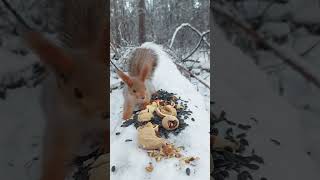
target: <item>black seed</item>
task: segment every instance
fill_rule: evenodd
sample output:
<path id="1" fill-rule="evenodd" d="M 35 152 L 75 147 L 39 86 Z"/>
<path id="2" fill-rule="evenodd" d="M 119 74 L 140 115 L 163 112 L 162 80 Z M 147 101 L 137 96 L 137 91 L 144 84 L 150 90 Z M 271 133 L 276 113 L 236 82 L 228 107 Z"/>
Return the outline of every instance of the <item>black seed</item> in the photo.
<path id="1" fill-rule="evenodd" d="M 220 173 L 225 177 L 229 177 L 229 173 L 226 171 L 221 171 Z"/>
<path id="2" fill-rule="evenodd" d="M 258 170 L 259 168 L 259 166 L 255 164 L 245 164 L 244 166 L 248 167 L 250 169 L 254 170 Z"/>
<path id="3" fill-rule="evenodd" d="M 244 138 L 246 137 L 246 133 L 243 133 L 239 134 L 235 137 L 239 139 Z"/>
<path id="4" fill-rule="evenodd" d="M 259 156 L 254 154 L 254 156 L 253 154 L 250 158 L 251 160 L 261 164 L 265 163 L 264 162 L 263 158 Z"/>
<path id="5" fill-rule="evenodd" d="M 131 139 L 126 139 L 125 142 L 131 142 L 133 140 Z"/>
<path id="6" fill-rule="evenodd" d="M 249 125 L 238 124 L 238 128 L 239 128 L 243 130 L 248 130 L 252 127 Z"/>
<path id="7" fill-rule="evenodd" d="M 124 122 L 123 123 L 121 126 L 122 127 L 127 127 L 136 122 L 135 121 L 134 119 L 130 119 Z"/>
<path id="8" fill-rule="evenodd" d="M 219 130 L 217 128 L 213 128 L 211 131 L 212 135 L 216 135 L 215 136 L 219 135 Z"/>
<path id="9" fill-rule="evenodd" d="M 224 150 L 229 152 L 233 152 L 233 149 L 231 147 L 227 146 L 224 148 Z"/>
<path id="10" fill-rule="evenodd" d="M 4 100 L 5 98 L 6 100 L 6 88 L 4 87 L 0 87 L 0 98 Z"/>
<path id="11" fill-rule="evenodd" d="M 239 173 L 237 179 L 240 180 L 246 180 L 250 179 L 253 180 L 252 176 L 251 175 L 248 171 L 241 171 L 243 172 Z"/>
<path id="12" fill-rule="evenodd" d="M 228 128 L 226 131 L 226 135 L 229 136 L 233 136 L 233 129 L 232 128 Z"/>
<path id="13" fill-rule="evenodd" d="M 190 119 L 193 121 L 195 121 L 195 119 L 193 118 Z"/>
<path id="14" fill-rule="evenodd" d="M 252 117 L 249 118 L 255 122 L 259 122 L 258 121 L 256 118 Z"/>
<path id="15" fill-rule="evenodd" d="M 191 168 L 188 168 L 186 169 L 186 173 L 189 177 L 191 172 L 190 169 Z"/>
<path id="16" fill-rule="evenodd" d="M 274 139 L 270 139 L 270 141 L 274 143 L 275 145 L 280 146 L 280 142 L 279 141 Z"/>
<path id="17" fill-rule="evenodd" d="M 114 172 L 116 171 L 116 167 L 114 166 L 112 166 L 111 171 Z"/>
<path id="18" fill-rule="evenodd" d="M 120 135 L 120 132 L 117 132 L 116 135 Z"/>
<path id="19" fill-rule="evenodd" d="M 230 125 L 235 126 L 237 124 L 233 122 L 228 120 L 225 120 L 226 123 Z"/>
<path id="20" fill-rule="evenodd" d="M 249 144 L 247 140 L 243 138 L 241 139 L 240 140 L 240 144 L 245 145 L 243 146 L 248 146 Z"/>

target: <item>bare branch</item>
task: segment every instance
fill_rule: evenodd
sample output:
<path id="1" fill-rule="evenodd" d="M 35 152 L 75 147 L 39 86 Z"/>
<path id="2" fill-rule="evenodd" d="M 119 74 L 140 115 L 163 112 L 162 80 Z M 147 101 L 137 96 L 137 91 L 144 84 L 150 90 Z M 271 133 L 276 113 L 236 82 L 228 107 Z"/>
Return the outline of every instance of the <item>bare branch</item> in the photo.
<path id="1" fill-rule="evenodd" d="M 192 26 L 188 23 L 184 23 L 182 24 L 178 27 L 176 29 L 171 39 L 169 47 L 172 48 L 174 42 L 177 34 L 182 28 L 187 27 L 189 28 L 198 34 L 199 38 L 200 37 L 204 34 L 202 33 L 198 30 Z M 203 37 L 201 37 L 205 40 L 204 41 L 208 47 L 210 47 L 210 43 Z"/>
<path id="2" fill-rule="evenodd" d="M 307 49 L 302 53 L 301 52 L 300 56 L 304 56 L 308 54 L 310 52 L 316 47 L 320 44 L 320 40 L 318 40 L 318 41 L 314 43 L 311 47 Z"/>
<path id="3" fill-rule="evenodd" d="M 209 33 L 210 31 L 209 30 L 203 33 L 202 34 L 199 41 L 198 42 L 196 46 L 189 54 L 190 55 L 188 55 L 180 61 L 184 62 L 185 61 L 195 53 L 200 46 L 202 41 L 204 40 L 205 35 Z"/>

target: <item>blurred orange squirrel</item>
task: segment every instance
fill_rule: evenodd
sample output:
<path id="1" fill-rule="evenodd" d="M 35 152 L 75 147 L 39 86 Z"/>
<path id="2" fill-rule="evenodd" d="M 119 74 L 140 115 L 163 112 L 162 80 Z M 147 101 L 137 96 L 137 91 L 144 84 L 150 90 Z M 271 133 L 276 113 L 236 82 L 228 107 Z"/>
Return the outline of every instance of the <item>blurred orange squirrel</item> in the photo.
<path id="1" fill-rule="evenodd" d="M 128 120 L 132 115 L 134 109 L 138 106 L 142 109 L 149 103 L 151 98 L 151 94 L 155 91 L 151 83 L 151 78 L 155 69 L 157 65 L 157 57 L 154 51 L 150 49 L 144 48 L 138 47 L 140 48 L 135 49 L 132 55 L 129 59 L 129 71 L 127 76 L 123 71 L 117 69 L 117 73 L 120 77 L 125 83 L 126 85 L 123 92 L 124 98 L 123 120 Z"/>
<path id="2" fill-rule="evenodd" d="M 64 180 L 68 172 L 68 168 L 76 154 L 78 149 L 86 137 L 94 137 L 99 136 L 99 140 L 103 140 L 105 145 L 105 152 L 108 148 L 109 124 L 108 118 L 109 112 L 109 103 L 107 97 L 108 78 L 107 73 L 108 65 L 107 61 L 109 50 L 108 46 L 109 38 L 109 34 L 107 12 L 107 1 L 103 0 L 66 0 L 61 2 L 63 6 L 60 13 L 62 24 L 61 28 L 58 33 L 58 38 L 62 45 L 61 47 L 48 40 L 41 34 L 37 32 L 25 32 L 23 36 L 27 43 L 35 53 L 46 66 L 49 71 L 49 75 L 43 85 L 41 102 L 45 113 L 46 120 L 43 143 L 43 155 L 41 175 L 40 180 Z"/>

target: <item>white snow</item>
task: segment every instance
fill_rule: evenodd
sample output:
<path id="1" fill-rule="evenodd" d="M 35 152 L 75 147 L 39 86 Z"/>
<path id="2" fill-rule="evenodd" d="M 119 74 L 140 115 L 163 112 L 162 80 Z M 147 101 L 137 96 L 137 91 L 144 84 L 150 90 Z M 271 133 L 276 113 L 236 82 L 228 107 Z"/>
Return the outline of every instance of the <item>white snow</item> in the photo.
<path id="1" fill-rule="evenodd" d="M 190 167 L 192 176 L 188 177 L 185 172 L 186 167 L 181 169 L 176 165 L 179 164 L 178 159 L 168 159 L 157 163 L 148 156 L 145 150 L 138 148 L 137 139 L 137 132 L 134 126 L 124 128 L 120 127 L 122 119 L 121 119 L 123 104 L 122 90 L 116 90 L 111 93 L 111 126 L 111 153 L 110 166 L 116 166 L 116 172 L 111 174 L 111 179 L 123 180 L 128 179 L 136 180 L 149 179 L 165 179 L 169 180 L 178 179 L 195 179 L 200 180 L 205 179 L 209 179 L 209 152 L 209 110 L 205 104 L 209 102 L 209 99 L 205 99 L 185 77 L 183 77 L 167 54 L 163 51 L 161 47 L 152 43 L 146 43 L 141 46 L 155 50 L 159 58 L 159 63 L 154 75 L 153 83 L 157 89 L 163 89 L 169 92 L 175 93 L 183 99 L 188 100 L 188 105 L 191 111 L 193 111 L 192 117 L 195 118 L 195 123 L 187 118 L 188 127 L 181 133 L 177 136 L 170 136 L 168 140 L 179 146 L 185 146 L 183 153 L 187 156 L 194 156 L 201 157 L 196 167 Z M 147 173 L 145 169 L 149 162 L 153 162 L 154 170 L 152 173 Z M 132 142 L 125 142 L 126 139 L 132 139 Z M 121 134 L 117 136 L 114 134 L 119 131 Z"/>
<path id="2" fill-rule="evenodd" d="M 320 18 L 319 13 L 320 9 L 319 4 L 320 6 L 319 1 L 315 0 L 306 0 L 302 1 L 296 0 L 294 0 L 290 3 L 294 6 L 293 7 L 291 10 L 292 17 L 294 21 L 298 23 L 309 24 L 316 24 L 320 23 Z"/>
<path id="3" fill-rule="evenodd" d="M 275 36 L 276 37 L 281 37 L 286 35 L 289 34 L 290 30 L 289 25 L 287 23 L 275 22 L 268 22 L 263 24 L 259 31 L 263 33 L 267 33 Z"/>
<path id="4" fill-rule="evenodd" d="M 35 88 L 23 88 L 15 90 L 8 90 L 7 99 L 5 100 L 0 99 L 0 115 L 1 119 L 0 142 L 0 179 L 25 180 L 33 179 L 38 176 L 39 160 L 33 158 L 38 158 L 41 150 L 42 131 L 44 123 L 43 116 L 39 103 L 39 96 L 41 87 Z M 4 47 L 3 45 L 0 49 L 0 57 L 1 61 L 0 72 L 0 77 L 8 72 L 14 72 L 26 67 L 26 66 L 31 64 L 37 60 L 34 55 L 30 54 L 26 56 L 15 55 L 9 51 L 14 47 L 21 47 L 21 42 L 15 37 L 9 37 L 5 39 Z M 12 45 L 15 41 L 16 46 Z"/>

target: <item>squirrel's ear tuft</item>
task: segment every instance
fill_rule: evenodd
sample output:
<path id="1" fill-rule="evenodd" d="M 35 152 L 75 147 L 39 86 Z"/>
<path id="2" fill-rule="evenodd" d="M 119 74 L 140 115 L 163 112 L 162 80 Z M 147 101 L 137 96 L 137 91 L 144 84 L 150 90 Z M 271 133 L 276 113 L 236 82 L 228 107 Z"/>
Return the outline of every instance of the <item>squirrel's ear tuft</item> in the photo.
<path id="1" fill-rule="evenodd" d="M 145 81 L 147 78 L 151 70 L 150 69 L 150 65 L 146 63 L 147 64 L 144 64 L 141 71 L 139 76 L 140 80 Z"/>
<path id="2" fill-rule="evenodd" d="M 28 32 L 23 35 L 25 40 L 26 40 L 31 49 L 39 56 L 40 60 L 49 65 L 57 71 L 63 73 L 61 72 L 66 73 L 70 71 L 72 67 L 73 63 L 72 59 L 64 52 L 62 48 L 59 47 L 52 43 L 41 35 L 40 33 L 36 32 Z"/>
<path id="3" fill-rule="evenodd" d="M 118 69 L 117 73 L 122 80 L 129 86 L 127 87 L 132 87 L 133 83 L 132 79 L 127 75 L 121 71 L 119 70 Z"/>

